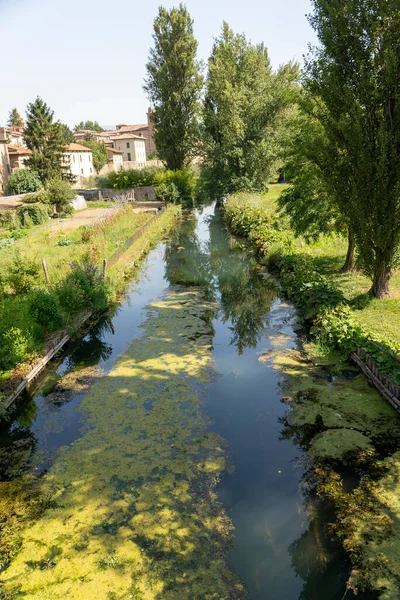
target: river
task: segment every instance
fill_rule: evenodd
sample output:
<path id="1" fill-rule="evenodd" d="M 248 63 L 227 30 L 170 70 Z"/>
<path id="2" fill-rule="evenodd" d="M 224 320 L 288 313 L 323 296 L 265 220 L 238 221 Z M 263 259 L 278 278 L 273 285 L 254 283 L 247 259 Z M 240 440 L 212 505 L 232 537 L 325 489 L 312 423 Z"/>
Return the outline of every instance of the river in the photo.
<path id="1" fill-rule="evenodd" d="M 12 425 L 1 430 L 1 477 L 6 482 L 30 472 L 39 479 L 51 475 L 60 450 L 71 449 L 88 430 L 87 413 L 79 409 L 91 384 L 113 370 L 117 360 L 135 340 L 142 337 L 150 303 L 172 290 L 199 290 L 208 304 L 212 337 L 211 349 L 212 377 L 198 381 L 195 387 L 203 402 L 209 429 L 223 439 L 227 459 L 216 489 L 218 499 L 234 527 L 234 543 L 229 555 L 231 570 L 243 581 L 251 600 L 338 600 L 353 597 L 350 591 L 346 593 L 346 583 L 351 569 L 348 561 L 338 545 L 332 544 L 324 526 L 331 516 L 316 498 L 308 478 L 309 460 L 295 437 L 288 434 L 284 376 L 273 362 L 262 360 L 263 355 L 302 349 L 303 333 L 295 308 L 281 297 L 278 284 L 226 233 L 219 209 L 213 204 L 187 213 L 184 221 L 168 242 L 159 245 L 148 257 L 138 281 L 131 284 L 125 297 L 112 317 L 105 319 L 81 340 L 73 345 L 43 374 L 22 401 Z M 75 375 L 72 387 L 68 390 L 68 377 L 72 374 L 78 375 L 78 389 Z M 374 595 L 360 594 L 357 598 L 372 599 Z"/>

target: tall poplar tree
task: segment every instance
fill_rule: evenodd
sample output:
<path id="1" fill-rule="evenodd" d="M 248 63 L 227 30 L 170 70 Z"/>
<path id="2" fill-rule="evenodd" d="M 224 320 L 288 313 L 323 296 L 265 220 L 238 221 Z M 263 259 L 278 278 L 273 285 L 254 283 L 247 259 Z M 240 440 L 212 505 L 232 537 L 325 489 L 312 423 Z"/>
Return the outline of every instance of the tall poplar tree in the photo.
<path id="1" fill-rule="evenodd" d="M 38 174 L 44 185 L 49 179 L 59 177 L 67 180 L 71 180 L 68 167 L 65 161 L 64 155 L 67 145 L 63 128 L 59 121 L 54 122 L 54 113 L 46 103 L 39 96 L 35 101 L 27 106 L 27 114 L 24 132 L 24 139 L 28 148 L 31 150 L 31 154 L 25 162 L 26 165 Z"/>
<path id="2" fill-rule="evenodd" d="M 149 61 L 147 65 L 147 75 L 144 88 L 152 105 L 152 116 L 155 128 L 155 142 L 160 159 L 166 163 L 167 167 L 173 170 L 181 169 L 188 164 L 195 153 L 198 134 L 198 120 L 203 79 L 200 73 L 200 64 L 196 57 L 198 45 L 193 32 L 193 22 L 186 7 L 181 3 L 178 8 L 167 9 L 160 6 L 158 15 L 154 22 L 154 46 L 150 51 Z"/>
<path id="3" fill-rule="evenodd" d="M 399 0 L 313 0 L 314 11 L 310 21 L 318 36 L 320 44 L 313 49 L 306 63 L 305 89 L 320 107 L 319 120 L 334 151 L 331 161 L 341 161 L 341 173 L 346 182 L 347 194 L 346 200 L 351 229 L 354 234 L 362 268 L 372 279 L 372 293 L 377 298 L 389 297 L 389 282 L 393 270 L 398 264 L 400 237 L 400 18 Z"/>

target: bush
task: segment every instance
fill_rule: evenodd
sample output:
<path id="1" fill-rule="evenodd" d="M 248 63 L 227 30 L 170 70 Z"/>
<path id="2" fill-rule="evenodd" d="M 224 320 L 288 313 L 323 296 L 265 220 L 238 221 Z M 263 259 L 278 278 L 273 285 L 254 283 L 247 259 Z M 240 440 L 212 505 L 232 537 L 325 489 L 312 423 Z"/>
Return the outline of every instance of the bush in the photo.
<path id="1" fill-rule="evenodd" d="M 158 186 L 164 183 L 173 183 L 177 188 L 181 198 L 184 199 L 194 198 L 196 189 L 196 184 L 197 178 L 194 172 L 190 168 L 175 171 L 167 170 L 162 171 L 155 174 L 152 185 Z"/>
<path id="2" fill-rule="evenodd" d="M 45 327 L 47 331 L 53 331 L 61 328 L 64 323 L 64 317 L 58 295 L 47 290 L 36 290 L 31 296 L 29 306 L 29 311 L 35 322 Z"/>
<path id="3" fill-rule="evenodd" d="M 26 357 L 28 352 L 28 342 L 27 338 L 19 328 L 15 327 L 4 330 L 0 330 L 0 370 L 5 371 L 12 368 L 23 361 Z"/>
<path id="4" fill-rule="evenodd" d="M 143 169 L 137 170 L 132 169 L 126 170 L 121 170 L 117 172 L 112 172 L 106 177 L 98 179 L 98 184 L 103 188 L 126 189 L 134 187 L 150 186 L 154 185 L 155 177 L 156 174 L 164 171 L 164 167 L 148 167 Z"/>
<path id="5" fill-rule="evenodd" d="M 35 192 L 42 188 L 42 185 L 38 175 L 35 172 L 28 169 L 19 169 L 14 172 L 8 179 L 7 184 L 6 193 L 10 195 L 15 194 L 19 194 L 26 193 Z"/>
<path id="6" fill-rule="evenodd" d="M 16 213 L 23 227 L 28 227 L 32 225 L 40 225 L 48 220 L 48 211 L 46 206 L 38 204 L 33 205 L 29 204 L 30 205 L 24 205 L 17 208 Z"/>
<path id="7" fill-rule="evenodd" d="M 37 281 L 39 276 L 40 268 L 39 264 L 34 261 L 27 258 L 22 258 L 18 250 L 14 256 L 13 261 L 8 270 L 6 281 L 13 291 L 17 294 L 23 294 L 28 292 L 33 288 Z"/>
<path id="8" fill-rule="evenodd" d="M 70 203 L 76 197 L 76 193 L 67 182 L 59 178 L 55 178 L 48 181 L 46 185 L 46 191 L 48 192 L 49 204 L 56 206 L 56 209 L 59 214 L 70 214 L 74 211 Z"/>
<path id="9" fill-rule="evenodd" d="M 163 183 L 158 186 L 155 191 L 157 200 L 167 203 L 176 203 L 180 201 L 181 196 L 179 191 L 176 185 L 172 181 L 168 183 Z"/>
<path id="10" fill-rule="evenodd" d="M 110 291 L 98 268 L 89 262 L 85 262 L 81 264 L 74 262 L 71 265 L 71 271 L 67 276 L 64 282 L 58 287 L 57 292 L 62 307 L 67 312 L 69 316 L 73 316 L 85 308 L 91 310 L 103 310 L 107 307 L 110 297 Z"/>
<path id="11" fill-rule="evenodd" d="M 21 223 L 15 210 L 0 211 L 0 226 L 6 229 L 15 230 L 19 229 L 21 227 Z"/>
<path id="12" fill-rule="evenodd" d="M 25 196 L 23 200 L 24 204 L 28 204 L 39 203 L 47 205 L 50 204 L 50 196 L 48 190 L 44 189 L 42 189 L 32 194 Z"/>

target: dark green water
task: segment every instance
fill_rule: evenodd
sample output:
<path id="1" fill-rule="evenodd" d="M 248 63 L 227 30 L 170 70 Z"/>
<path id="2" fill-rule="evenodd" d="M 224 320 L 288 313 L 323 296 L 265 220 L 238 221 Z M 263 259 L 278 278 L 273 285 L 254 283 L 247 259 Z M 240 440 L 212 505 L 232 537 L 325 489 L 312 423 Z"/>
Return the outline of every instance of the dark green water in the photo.
<path id="1" fill-rule="evenodd" d="M 214 205 L 198 210 L 187 218 L 169 243 L 160 245 L 150 254 L 140 280 L 129 289 L 125 300 L 110 320 L 105 320 L 65 354 L 37 383 L 12 425 L 1 432 L 1 477 L 7 480 L 28 469 L 39 475 L 50 467 L 59 447 L 70 444 L 79 437 L 85 424 L 76 409 L 83 397 L 82 393 L 56 400 L 48 393 L 57 380 L 69 372 L 96 365 L 107 372 L 133 339 L 141 335 L 139 327 L 144 317 L 143 308 L 171 284 L 200 285 L 218 306 L 214 320 L 213 356 L 217 375 L 211 383 L 202 387 L 207 399 L 207 410 L 213 421 L 213 427 L 227 442 L 232 468 L 223 477 L 218 487 L 219 496 L 235 526 L 235 546 L 232 551 L 232 568 L 246 584 L 251 600 L 341 600 L 352 597 L 345 589 L 350 567 L 343 553 L 326 538 L 325 525 L 329 517 L 315 499 L 307 477 L 308 462 L 303 452 L 285 433 L 285 416 L 288 408 L 282 401 L 282 376 L 274 367 L 259 362 L 260 353 L 266 349 L 276 349 L 276 340 L 285 340 L 282 350 L 301 346 L 301 329 L 294 307 L 281 300 L 275 283 L 242 250 L 237 250 L 225 230 L 218 210 Z M 361 594 L 357 597 L 366 600 L 375 596 Z"/>

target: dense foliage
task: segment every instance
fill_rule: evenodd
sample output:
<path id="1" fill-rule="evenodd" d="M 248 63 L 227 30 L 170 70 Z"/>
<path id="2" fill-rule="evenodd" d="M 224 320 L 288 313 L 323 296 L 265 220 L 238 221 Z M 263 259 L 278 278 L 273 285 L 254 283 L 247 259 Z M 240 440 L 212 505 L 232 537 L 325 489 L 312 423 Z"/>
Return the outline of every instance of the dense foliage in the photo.
<path id="1" fill-rule="evenodd" d="M 100 180 L 102 188 L 129 189 L 134 187 L 151 186 L 157 187 L 163 184 L 168 184 L 173 183 L 176 187 L 181 198 L 194 198 L 197 178 L 194 172 L 189 168 L 173 171 L 158 167 L 150 167 L 139 170 L 121 170 L 117 172 L 113 172 Z"/>
<path id="2" fill-rule="evenodd" d="M 8 178 L 7 183 L 6 193 L 10 195 L 28 193 L 37 191 L 43 186 L 37 173 L 29 169 L 18 169 Z"/>
<path id="3" fill-rule="evenodd" d="M 286 108 L 294 101 L 299 73 L 298 64 L 290 64 L 282 67 L 274 74 L 266 47 L 262 44 L 252 45 L 244 35 L 235 34 L 225 22 L 221 36 L 215 41 L 208 64 L 209 68 L 206 84 L 206 92 L 203 111 L 205 134 L 206 173 L 224 194 L 240 190 L 265 190 L 274 171 L 279 154 L 282 131 L 287 115 Z"/>
<path id="4" fill-rule="evenodd" d="M 197 120 L 200 109 L 200 98 L 203 80 L 200 74 L 200 65 L 196 58 L 197 42 L 193 34 L 193 22 L 185 6 L 181 3 L 177 8 L 167 9 L 160 6 L 158 15 L 154 22 L 154 46 L 150 51 L 150 57 L 147 66 L 147 76 L 144 88 L 153 107 L 152 113 L 155 129 L 155 141 L 159 158 L 164 161 L 169 169 L 175 170 L 184 168 L 193 156 L 198 130 Z"/>
<path id="5" fill-rule="evenodd" d="M 108 159 L 107 147 L 103 141 L 96 141 L 93 136 L 90 136 L 80 143 L 92 150 L 93 163 L 94 167 L 98 173 L 107 163 Z"/>
<path id="6" fill-rule="evenodd" d="M 74 127 L 74 131 L 81 130 L 88 130 L 99 133 L 104 131 L 105 130 L 101 127 L 97 121 L 85 120 L 87 121 L 82 121 L 79 123 Z"/>
<path id="7" fill-rule="evenodd" d="M 54 113 L 50 108 L 39 96 L 34 102 L 28 105 L 27 110 L 27 115 L 24 132 L 24 139 L 31 152 L 30 156 L 25 162 L 27 166 L 37 173 L 43 185 L 50 179 L 56 177 L 67 179 L 71 179 L 69 172 L 69 168 L 65 162 L 64 155 L 67 143 L 65 139 L 65 131 L 59 121 L 54 122 Z"/>

